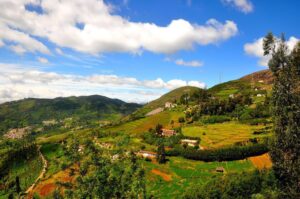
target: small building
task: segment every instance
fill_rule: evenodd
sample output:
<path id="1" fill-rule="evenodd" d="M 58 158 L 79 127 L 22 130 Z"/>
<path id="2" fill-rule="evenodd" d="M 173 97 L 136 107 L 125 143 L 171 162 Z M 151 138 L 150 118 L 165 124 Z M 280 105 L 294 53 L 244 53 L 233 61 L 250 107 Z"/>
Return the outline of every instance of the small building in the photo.
<path id="1" fill-rule="evenodd" d="M 178 105 L 170 102 L 166 102 L 165 104 L 165 108 L 173 108 L 177 106 Z"/>
<path id="2" fill-rule="evenodd" d="M 100 143 L 95 143 L 102 148 L 109 149 L 113 148 L 114 145 L 110 143 L 107 143 L 104 142 Z"/>
<path id="3" fill-rule="evenodd" d="M 79 153 L 83 153 L 84 149 L 84 146 L 83 145 L 79 145 L 78 151 Z"/>
<path id="4" fill-rule="evenodd" d="M 230 98 L 234 98 L 234 94 L 230 94 L 229 97 Z"/>
<path id="5" fill-rule="evenodd" d="M 118 154 L 114 154 L 116 155 L 113 155 L 111 159 L 113 160 L 111 161 L 115 161 L 119 159 L 120 157 L 120 155 Z"/>
<path id="6" fill-rule="evenodd" d="M 223 173 L 225 171 L 224 167 L 217 167 L 216 169 L 216 173 L 217 172 Z"/>
<path id="7" fill-rule="evenodd" d="M 182 145 L 187 144 L 189 146 L 194 147 L 199 145 L 199 140 L 184 139 L 182 139 L 181 142 Z"/>
<path id="8" fill-rule="evenodd" d="M 257 94 L 257 97 L 263 97 L 265 95 L 263 94 Z"/>
<path id="9" fill-rule="evenodd" d="M 152 159 L 156 158 L 156 154 L 157 155 L 155 152 L 147 151 L 140 151 L 136 153 L 136 155 L 144 158 L 148 158 Z"/>
<path id="10" fill-rule="evenodd" d="M 176 135 L 176 131 L 171 129 L 162 129 L 162 136 L 166 137 L 170 137 Z"/>

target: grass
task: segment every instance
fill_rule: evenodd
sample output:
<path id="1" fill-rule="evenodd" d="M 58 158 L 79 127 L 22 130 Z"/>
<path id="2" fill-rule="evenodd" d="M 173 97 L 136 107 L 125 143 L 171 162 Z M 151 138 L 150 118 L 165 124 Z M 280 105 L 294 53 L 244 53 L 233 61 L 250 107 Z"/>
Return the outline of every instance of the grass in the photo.
<path id="1" fill-rule="evenodd" d="M 194 137 L 201 137 L 201 146 L 205 147 L 214 148 L 218 148 L 230 145 L 237 142 L 241 142 L 249 140 L 249 138 L 268 136 L 267 134 L 261 135 L 253 135 L 253 131 L 258 130 L 264 127 L 263 125 L 252 126 L 247 124 L 243 124 L 236 122 L 231 121 L 231 122 L 220 123 L 204 125 L 183 127 L 182 131 L 184 135 Z"/>
<path id="2" fill-rule="evenodd" d="M 41 151 L 48 162 L 48 166 L 46 174 L 46 178 L 56 173 L 61 170 L 61 163 L 66 162 L 66 157 L 64 157 L 64 153 L 62 148 L 60 144 L 50 143 L 51 144 L 46 144 L 41 147 Z"/>
<path id="3" fill-rule="evenodd" d="M 205 183 L 213 178 L 221 177 L 227 173 L 239 173 L 245 171 L 251 171 L 255 169 L 251 162 L 247 160 L 234 161 L 226 162 L 212 162 L 208 163 L 200 161 L 187 160 L 179 157 L 170 157 L 169 161 L 165 164 L 160 165 L 156 163 L 143 161 L 141 162 L 146 170 L 146 174 L 147 192 L 149 196 L 152 195 L 156 196 L 158 198 L 175 198 L 185 192 L 187 188 L 193 185 Z M 166 181 L 159 175 L 152 173 L 153 168 L 161 172 L 171 176 L 172 180 L 170 181 Z M 223 174 L 215 172 L 216 167 L 220 167 L 224 167 L 226 173 Z"/>
<path id="4" fill-rule="evenodd" d="M 37 156 L 33 158 L 28 160 L 21 161 L 17 161 L 15 162 L 11 165 L 8 177 L 8 181 L 15 181 L 16 177 L 19 176 L 20 182 L 20 186 L 22 191 L 26 191 L 27 188 L 31 186 L 39 175 L 42 169 L 43 165 L 43 163 L 39 156 Z M 3 193 L 0 190 L 0 198 L 7 198 L 7 192 Z"/>

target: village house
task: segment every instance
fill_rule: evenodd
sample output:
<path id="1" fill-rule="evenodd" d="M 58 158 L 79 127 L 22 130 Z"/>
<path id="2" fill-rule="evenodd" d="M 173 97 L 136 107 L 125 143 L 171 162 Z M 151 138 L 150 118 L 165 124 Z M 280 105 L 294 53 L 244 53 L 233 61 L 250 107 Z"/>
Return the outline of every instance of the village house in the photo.
<path id="1" fill-rule="evenodd" d="M 110 143 L 107 143 L 104 142 L 100 143 L 95 143 L 102 148 L 109 149 L 113 148 L 114 145 Z"/>
<path id="2" fill-rule="evenodd" d="M 156 153 L 155 152 L 147 151 L 140 151 L 136 153 L 136 155 L 144 158 L 148 158 L 152 159 L 156 158 Z"/>
<path id="3" fill-rule="evenodd" d="M 165 108 L 173 108 L 177 106 L 178 105 L 170 102 L 166 102 L 165 104 Z"/>
<path id="4" fill-rule="evenodd" d="M 186 144 L 188 146 L 194 147 L 199 145 L 199 140 L 184 139 L 182 139 L 181 142 L 182 145 Z"/>
<path id="5" fill-rule="evenodd" d="M 257 97 L 264 97 L 266 95 L 262 94 L 257 94 Z"/>
<path id="6" fill-rule="evenodd" d="M 176 135 L 176 131 L 175 130 L 167 129 L 162 129 L 162 136 L 166 137 L 170 137 Z"/>
<path id="7" fill-rule="evenodd" d="M 78 151 L 79 153 L 83 153 L 84 147 L 83 145 L 79 145 Z"/>

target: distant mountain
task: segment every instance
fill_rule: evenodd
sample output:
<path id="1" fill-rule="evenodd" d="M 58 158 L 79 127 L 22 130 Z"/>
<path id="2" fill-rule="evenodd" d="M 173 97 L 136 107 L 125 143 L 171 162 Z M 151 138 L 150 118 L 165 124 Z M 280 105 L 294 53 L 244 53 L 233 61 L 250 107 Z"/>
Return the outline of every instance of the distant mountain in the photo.
<path id="1" fill-rule="evenodd" d="M 0 104 L 0 134 L 7 131 L 8 129 L 13 128 L 29 126 L 35 124 L 40 124 L 44 121 L 51 120 L 59 120 L 67 118 L 76 118 L 80 121 L 100 120 L 114 118 L 118 115 L 120 117 L 131 113 L 138 109 L 141 105 L 134 103 L 127 103 L 118 99 L 112 99 L 107 97 L 96 95 L 91 96 L 71 97 L 61 97 L 53 99 L 36 99 L 32 98 Z"/>

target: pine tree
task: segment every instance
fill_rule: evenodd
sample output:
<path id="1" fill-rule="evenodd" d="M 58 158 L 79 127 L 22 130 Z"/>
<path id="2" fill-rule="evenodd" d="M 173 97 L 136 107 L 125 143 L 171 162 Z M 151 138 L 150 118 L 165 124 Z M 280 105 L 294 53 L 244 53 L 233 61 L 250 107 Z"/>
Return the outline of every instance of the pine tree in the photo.
<path id="1" fill-rule="evenodd" d="M 290 53 L 285 41 L 284 36 L 282 36 L 280 40 L 276 39 L 270 32 L 264 39 L 264 54 L 270 56 L 269 67 L 272 72 L 274 77 L 273 94 L 272 96 L 273 108 L 274 130 L 275 134 L 274 139 L 271 144 L 271 149 L 270 153 L 273 163 L 273 168 L 279 183 L 281 192 L 280 194 L 280 198 L 300 198 L 300 94 L 299 90 L 300 78 L 300 44 L 299 42 L 291 53 Z"/>
<path id="2" fill-rule="evenodd" d="M 165 163 L 166 161 L 165 147 L 164 146 L 163 140 L 160 140 L 158 145 L 157 154 L 157 160 L 159 164 Z"/>

